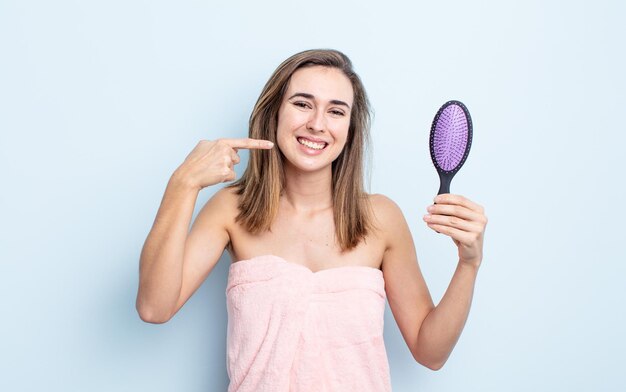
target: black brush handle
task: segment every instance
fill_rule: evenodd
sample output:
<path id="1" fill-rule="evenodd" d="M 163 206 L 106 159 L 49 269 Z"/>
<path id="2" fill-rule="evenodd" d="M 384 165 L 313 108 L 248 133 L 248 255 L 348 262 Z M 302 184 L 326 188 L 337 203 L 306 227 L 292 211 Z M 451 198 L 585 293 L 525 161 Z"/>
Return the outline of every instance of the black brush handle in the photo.
<path id="1" fill-rule="evenodd" d="M 438 195 L 446 193 L 450 193 L 450 187 L 451 181 L 454 176 L 457 172 L 446 172 L 442 170 L 437 167 L 437 171 L 439 175 L 440 181 L 440 186 L 439 190 L 437 194 Z M 441 233 L 436 230 L 434 230 L 438 233 Z M 434 204 L 438 204 L 435 201 Z"/>
<path id="2" fill-rule="evenodd" d="M 438 168 L 438 172 L 440 180 L 440 187 L 438 192 L 437 195 L 446 193 L 450 193 L 450 186 L 452 179 L 456 173 L 445 172 L 439 169 Z"/>

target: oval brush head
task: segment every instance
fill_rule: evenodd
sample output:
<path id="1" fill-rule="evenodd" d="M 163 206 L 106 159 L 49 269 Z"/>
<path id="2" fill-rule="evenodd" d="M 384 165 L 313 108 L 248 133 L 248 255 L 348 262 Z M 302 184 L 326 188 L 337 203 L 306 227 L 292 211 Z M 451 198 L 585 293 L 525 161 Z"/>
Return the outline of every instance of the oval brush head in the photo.
<path id="1" fill-rule="evenodd" d="M 456 173 L 463 165 L 469 153 L 473 134 L 471 117 L 465 105 L 458 101 L 452 100 L 445 103 L 438 111 L 432 123 L 430 134 L 430 148 L 431 158 L 440 178 L 440 186 L 438 194 L 446 193 L 450 193 L 450 184 L 452 179 Z"/>

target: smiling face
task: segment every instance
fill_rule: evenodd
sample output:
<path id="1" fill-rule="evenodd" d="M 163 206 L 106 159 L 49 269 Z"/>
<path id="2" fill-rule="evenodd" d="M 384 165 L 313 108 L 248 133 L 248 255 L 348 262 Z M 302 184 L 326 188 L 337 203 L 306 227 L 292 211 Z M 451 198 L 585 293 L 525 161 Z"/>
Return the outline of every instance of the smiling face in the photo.
<path id="1" fill-rule="evenodd" d="M 294 167 L 303 171 L 316 171 L 322 169 L 330 169 L 332 163 L 341 153 L 346 142 L 350 125 L 350 118 L 354 95 L 351 82 L 339 69 L 320 66 L 313 66 L 300 69 L 293 73 L 283 99 L 278 114 L 277 137 L 277 144 L 286 159 L 285 165 Z"/>

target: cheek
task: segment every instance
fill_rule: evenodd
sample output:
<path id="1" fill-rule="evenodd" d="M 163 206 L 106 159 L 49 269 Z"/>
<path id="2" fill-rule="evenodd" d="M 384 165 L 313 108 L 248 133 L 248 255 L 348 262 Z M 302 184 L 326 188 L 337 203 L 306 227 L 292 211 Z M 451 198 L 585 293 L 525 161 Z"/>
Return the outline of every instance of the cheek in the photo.
<path id="1" fill-rule="evenodd" d="M 285 121 L 283 120 L 284 121 L 279 120 L 277 124 L 277 131 L 276 137 L 279 142 L 282 140 L 289 138 L 289 137 L 291 133 L 291 125 Z"/>
<path id="2" fill-rule="evenodd" d="M 343 124 L 339 127 L 337 129 L 334 133 L 334 136 L 336 143 L 340 144 L 343 148 L 347 140 L 349 133 L 349 123 L 347 124 Z"/>
<path id="3" fill-rule="evenodd" d="M 277 130 L 279 134 L 287 135 L 294 130 L 300 127 L 304 124 L 306 124 L 306 120 L 301 114 L 290 111 L 288 109 L 284 109 L 279 112 L 277 124 Z"/>
<path id="4" fill-rule="evenodd" d="M 283 140 L 285 133 L 286 135 L 287 120 L 283 114 L 282 109 L 279 113 L 277 123 L 276 138 L 280 145 L 280 142 L 282 138 Z"/>
<path id="5" fill-rule="evenodd" d="M 280 151 L 284 153 L 287 149 L 292 148 L 292 143 L 293 133 L 291 128 L 292 124 L 290 124 L 283 119 L 278 120 L 276 135 L 276 139 L 277 145 Z"/>

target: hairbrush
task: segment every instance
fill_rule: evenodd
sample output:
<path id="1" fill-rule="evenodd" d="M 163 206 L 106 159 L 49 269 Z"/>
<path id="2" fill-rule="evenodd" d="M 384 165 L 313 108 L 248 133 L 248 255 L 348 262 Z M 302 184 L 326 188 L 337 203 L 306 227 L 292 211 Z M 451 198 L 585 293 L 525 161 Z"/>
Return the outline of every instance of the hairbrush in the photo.
<path id="1" fill-rule="evenodd" d="M 468 157 L 471 145 L 473 132 L 472 129 L 472 121 L 468 110 L 464 104 L 459 101 L 452 100 L 447 102 L 440 108 L 436 114 L 431 127 L 430 136 L 430 152 L 432 161 L 439 175 L 440 181 L 440 187 L 437 194 L 450 193 L 450 184 L 452 179 L 462 166 Z"/>

